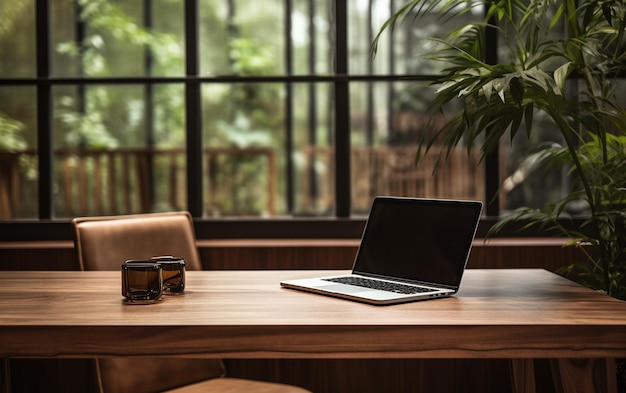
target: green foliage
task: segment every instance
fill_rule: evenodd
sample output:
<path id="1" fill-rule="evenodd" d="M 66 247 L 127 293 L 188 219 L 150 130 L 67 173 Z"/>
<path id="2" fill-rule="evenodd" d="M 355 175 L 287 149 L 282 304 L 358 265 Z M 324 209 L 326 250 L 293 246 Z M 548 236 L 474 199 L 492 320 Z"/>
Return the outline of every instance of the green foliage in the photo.
<path id="1" fill-rule="evenodd" d="M 254 146 L 266 146 L 272 143 L 270 136 L 266 131 L 251 129 L 250 119 L 239 112 L 233 122 L 228 122 L 221 121 L 217 123 L 217 128 L 226 140 L 228 145 L 235 147 L 242 148 Z"/>
<path id="2" fill-rule="evenodd" d="M 64 108 L 59 110 L 59 119 L 67 126 L 69 130 L 65 135 L 64 141 L 67 146 L 84 148 L 101 149 L 114 149 L 120 146 L 118 142 L 105 127 L 102 116 L 103 112 L 98 110 L 90 110 L 85 113 L 80 113 L 74 110 L 65 108 L 72 108 L 74 103 L 70 97 L 64 97 L 61 101 L 63 102 Z M 88 106 L 94 106 L 91 99 Z"/>
<path id="3" fill-rule="evenodd" d="M 560 270 L 561 274 L 573 276 L 586 285 L 603 291 L 615 297 L 626 300 L 626 265 L 624 258 L 626 251 L 626 173 L 623 169 L 626 164 L 626 136 L 607 134 L 606 151 L 597 136 L 590 134 L 591 140 L 578 148 L 578 154 L 584 172 L 588 176 L 592 194 L 596 196 L 595 200 L 603 200 L 602 205 L 596 206 L 594 212 L 583 224 L 579 230 L 572 230 L 565 225 L 564 212 L 567 205 L 585 199 L 586 193 L 579 177 L 575 176 L 571 191 L 566 197 L 541 209 L 521 208 L 498 222 L 491 230 L 490 235 L 499 232 L 504 226 L 518 222 L 525 222 L 523 229 L 538 227 L 544 232 L 568 237 L 575 239 L 567 245 L 577 247 L 587 256 L 588 264 L 572 264 Z M 551 165 L 568 166 L 571 161 L 567 148 L 554 146 L 543 151 L 545 160 Z"/>
<path id="4" fill-rule="evenodd" d="M 233 64 L 232 68 L 235 73 L 242 76 L 251 75 L 259 76 L 264 75 L 268 75 L 275 72 L 276 66 L 271 53 L 262 45 L 256 43 L 249 39 L 241 38 L 235 38 L 230 41 L 230 58 Z"/>
<path id="5" fill-rule="evenodd" d="M 9 117 L 5 114 L 0 112 L 0 151 L 14 152 L 24 150 L 28 145 L 21 134 L 23 130 L 23 124 L 20 122 Z"/>
<path id="6" fill-rule="evenodd" d="M 626 156 L 626 112 L 616 97 L 617 76 L 626 70 L 626 5 L 621 0 L 525 0 L 495 0 L 489 4 L 484 20 L 467 24 L 440 37 L 432 37 L 439 45 L 430 58 L 447 66 L 435 83 L 439 88 L 430 108 L 433 116 L 442 112 L 449 103 L 461 100 L 462 106 L 431 139 L 422 141 L 417 160 L 436 143 L 442 143 L 449 151 L 463 140 L 467 142 L 468 149 L 480 148 L 484 156 L 494 152 L 503 138 L 512 138 L 522 130 L 529 136 L 533 133 L 532 120 L 540 113 L 546 114 L 563 137 L 564 146 L 542 146 L 525 160 L 524 166 L 534 159 L 534 166 L 547 162 L 552 166 L 567 168 L 573 180 L 570 192 L 563 198 L 540 209 L 521 208 L 492 228 L 492 233 L 513 222 L 524 222 L 526 227 L 537 227 L 544 231 L 572 237 L 576 246 L 593 245 L 586 264 L 574 265 L 566 270 L 576 273 L 584 283 L 618 298 L 626 299 L 626 237 L 625 233 L 626 175 L 623 170 Z M 372 47 L 374 53 L 383 31 L 403 22 L 416 19 L 435 9 L 445 9 L 445 18 L 451 18 L 483 3 L 473 0 L 414 0 L 408 2 L 384 24 Z M 570 230 L 561 224 L 567 206 L 582 202 L 589 208 L 589 218 L 581 230 Z M 504 52 L 499 55 L 507 59 L 491 65 L 484 59 L 488 31 L 498 32 Z"/>
<path id="7" fill-rule="evenodd" d="M 120 4 L 115 4 L 108 0 L 79 0 L 81 11 L 80 17 L 88 26 L 88 33 L 82 42 L 66 42 L 59 44 L 56 48 L 58 52 L 78 59 L 83 73 L 91 77 L 106 76 L 127 71 L 120 71 L 123 63 L 112 51 L 130 51 L 138 53 L 150 49 L 155 68 L 166 69 L 181 69 L 183 62 L 183 49 L 172 35 L 149 31 L 141 26 L 122 9 Z M 91 86 L 87 89 L 85 102 L 87 107 L 84 113 L 75 109 L 77 101 L 70 96 L 63 97 L 58 108 L 59 118 L 68 131 L 63 141 L 67 146 L 89 148 L 115 148 L 122 144 L 133 144 L 120 138 L 129 136 L 128 128 L 133 126 L 140 127 L 137 121 L 143 117 L 144 112 L 143 103 L 128 96 L 128 91 L 124 89 L 114 89 L 104 86 Z M 167 117 L 157 110 L 159 139 L 161 145 L 180 145 L 180 141 L 184 136 L 183 102 L 172 97 L 181 96 L 174 85 L 165 85 L 155 90 L 155 101 L 168 109 Z M 109 119 L 127 117 L 123 127 L 116 127 Z"/>
<path id="8" fill-rule="evenodd" d="M 183 49 L 172 35 L 149 31 L 140 25 L 128 15 L 124 11 L 121 7 L 108 0 L 78 0 L 81 10 L 80 19 L 89 25 L 89 32 L 82 42 L 65 42 L 57 46 L 57 51 L 74 57 L 80 57 L 84 73 L 90 76 L 109 76 L 112 69 L 120 68 L 120 64 L 116 62 L 111 64 L 107 61 L 109 48 L 113 42 L 122 43 L 130 46 L 133 50 L 142 49 L 151 49 L 156 62 L 163 68 L 172 67 L 181 68 L 177 66 L 183 62 Z"/>
<path id="9" fill-rule="evenodd" d="M 222 91 L 223 96 L 218 98 L 219 104 L 227 106 L 215 108 L 216 114 L 208 117 L 223 118 L 217 121 L 214 130 L 215 134 L 210 137 L 210 144 L 215 146 L 224 145 L 235 147 L 266 146 L 270 145 L 276 140 L 272 136 L 271 130 L 280 129 L 282 120 L 277 114 L 280 101 L 279 92 L 281 86 L 276 84 L 244 83 L 237 83 Z M 255 76 L 271 74 L 276 68 L 276 64 L 270 53 L 265 46 L 257 44 L 250 39 L 240 38 L 234 38 L 229 42 L 231 67 L 239 76 Z M 216 99 L 214 95 L 208 99 Z M 229 115 L 224 116 L 225 112 Z"/>

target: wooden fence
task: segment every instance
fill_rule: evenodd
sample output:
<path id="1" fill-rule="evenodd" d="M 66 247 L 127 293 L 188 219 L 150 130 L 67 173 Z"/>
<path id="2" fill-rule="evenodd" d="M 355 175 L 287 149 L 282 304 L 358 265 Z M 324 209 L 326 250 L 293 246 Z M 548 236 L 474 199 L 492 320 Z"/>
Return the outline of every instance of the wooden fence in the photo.
<path id="1" fill-rule="evenodd" d="M 417 146 L 394 146 L 392 147 L 353 147 L 351 157 L 351 173 L 352 203 L 354 211 L 365 212 L 369 209 L 373 197 L 380 195 L 484 200 L 484 166 L 479 161 L 479 152 L 472 152 L 469 156 L 465 148 L 453 149 L 447 159 L 442 158 L 437 166 L 436 161 L 439 149 L 435 147 L 415 165 Z M 333 173 L 334 163 L 334 149 L 330 147 L 310 147 L 302 151 L 305 156 L 306 167 L 303 172 L 304 205 L 308 206 L 314 203 L 311 196 L 314 195 L 318 203 L 332 205 L 334 198 L 334 179 L 330 176 L 318 176 L 319 171 L 313 168 L 320 167 L 329 168 L 328 172 Z M 315 193 L 311 189 L 314 183 L 316 188 Z M 317 176 L 317 181 L 312 179 Z"/>
<path id="2" fill-rule="evenodd" d="M 163 149 L 123 148 L 112 150 L 76 150 L 62 149 L 55 151 L 54 185 L 55 207 L 58 216 L 72 217 L 84 215 L 125 214 L 164 210 L 186 209 L 186 171 L 185 153 L 183 149 Z M 205 207 L 210 214 L 221 210 L 236 200 L 237 189 L 242 189 L 253 184 L 256 189 L 263 188 L 255 197 L 264 204 L 259 209 L 268 214 L 276 214 L 276 161 L 274 150 L 270 148 L 204 148 L 203 153 L 203 173 L 208 174 L 203 181 L 206 192 Z M 25 162 L 36 162 L 36 151 L 14 153 L 0 153 L 0 219 L 18 218 L 25 204 L 36 200 L 36 195 L 25 196 L 32 191 L 27 186 Z M 242 178 L 243 171 L 254 175 Z M 243 165 L 247 165 L 247 170 L 243 170 Z"/>
<path id="3" fill-rule="evenodd" d="M 186 208 L 186 172 L 185 151 L 181 149 L 124 148 L 113 150 L 55 150 L 54 187 L 55 208 L 57 216 L 71 217 L 83 215 L 123 214 Z M 484 200 L 484 168 L 479 163 L 478 152 L 468 155 L 465 148 L 453 149 L 447 159 L 441 161 L 435 172 L 436 147 L 415 166 L 416 146 L 399 146 L 395 147 L 353 147 L 351 154 L 351 180 L 353 212 L 366 212 L 374 196 L 383 195 L 472 199 Z M 256 148 L 204 148 L 203 153 L 203 167 L 204 207 L 206 215 L 275 215 L 279 211 L 277 197 L 279 173 L 275 149 Z M 332 210 L 334 203 L 334 151 L 331 147 L 308 147 L 299 151 L 304 159 L 297 168 L 296 182 L 298 211 Z M 0 219 L 24 217 L 25 203 L 36 205 L 35 179 L 28 182 L 25 175 L 36 160 L 36 151 L 15 153 L 0 153 Z"/>

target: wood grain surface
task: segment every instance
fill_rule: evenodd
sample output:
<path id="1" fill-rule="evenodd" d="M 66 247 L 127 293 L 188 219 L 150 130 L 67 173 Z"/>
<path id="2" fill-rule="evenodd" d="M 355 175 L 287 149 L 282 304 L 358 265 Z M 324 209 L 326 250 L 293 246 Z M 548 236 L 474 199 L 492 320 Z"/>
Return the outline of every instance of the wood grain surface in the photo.
<path id="1" fill-rule="evenodd" d="M 165 298 L 159 304 L 134 306 L 124 305 L 120 292 L 120 272 L 4 272 L 0 280 L 0 357 L 63 357 L 137 355 L 213 356 L 240 358 L 519 358 L 541 357 L 558 358 L 626 357 L 626 303 L 604 296 L 544 270 L 531 269 L 467 270 L 459 295 L 451 298 L 380 307 L 281 288 L 278 282 L 283 279 L 338 273 L 334 271 L 188 271 L 186 295 Z"/>

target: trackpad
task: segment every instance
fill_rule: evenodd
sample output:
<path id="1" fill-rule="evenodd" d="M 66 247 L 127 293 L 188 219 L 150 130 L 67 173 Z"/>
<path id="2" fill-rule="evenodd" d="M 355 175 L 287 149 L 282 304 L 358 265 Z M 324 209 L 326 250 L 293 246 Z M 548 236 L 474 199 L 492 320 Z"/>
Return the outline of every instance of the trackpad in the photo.
<path id="1" fill-rule="evenodd" d="M 326 285 L 318 286 L 318 288 L 332 292 L 347 293 L 357 293 L 367 291 L 368 289 L 350 285 L 334 284 L 328 284 L 330 285 Z"/>

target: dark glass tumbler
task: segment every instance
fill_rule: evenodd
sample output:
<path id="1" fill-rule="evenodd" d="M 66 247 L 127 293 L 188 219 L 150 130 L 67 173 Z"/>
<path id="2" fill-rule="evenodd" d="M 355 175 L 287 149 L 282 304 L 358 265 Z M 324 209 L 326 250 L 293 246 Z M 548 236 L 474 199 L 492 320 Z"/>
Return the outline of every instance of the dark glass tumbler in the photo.
<path id="1" fill-rule="evenodd" d="M 122 276 L 122 294 L 127 304 L 149 304 L 159 301 L 163 292 L 163 282 L 161 264 L 151 261 L 128 260 L 122 264 L 121 268 Z"/>
<path id="2" fill-rule="evenodd" d="M 172 295 L 183 294 L 185 287 L 185 262 L 183 258 L 181 258 L 170 256 L 157 256 L 150 259 L 161 265 L 163 281 L 163 293 Z"/>

